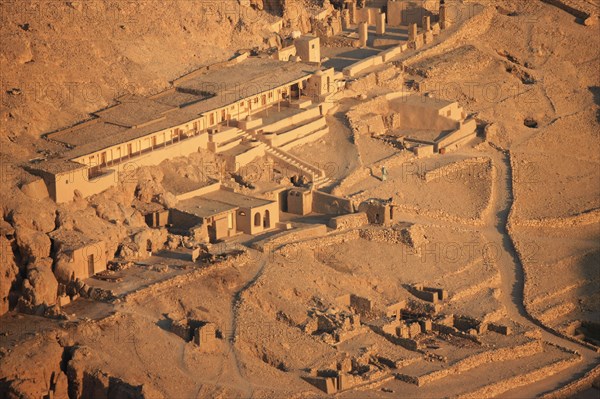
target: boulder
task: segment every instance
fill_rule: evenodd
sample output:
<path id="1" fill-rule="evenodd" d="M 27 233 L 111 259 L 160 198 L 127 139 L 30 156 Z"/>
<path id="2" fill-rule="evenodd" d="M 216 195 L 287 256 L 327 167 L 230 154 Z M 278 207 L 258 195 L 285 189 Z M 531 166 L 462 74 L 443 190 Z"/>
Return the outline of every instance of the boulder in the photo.
<path id="1" fill-rule="evenodd" d="M 149 243 L 151 243 L 152 251 L 156 252 L 157 251 L 163 249 L 167 240 L 168 234 L 166 229 L 155 229 L 145 228 L 139 232 L 134 235 L 133 241 L 141 251 L 145 251 L 147 248 Z"/>
<path id="2" fill-rule="evenodd" d="M 40 178 L 34 178 L 27 182 L 22 184 L 20 189 L 24 194 L 33 199 L 38 200 L 42 200 L 48 198 L 49 194 L 45 182 Z"/>
<path id="3" fill-rule="evenodd" d="M 0 374 L 7 382 L 7 398 L 42 398 L 47 396 L 53 375 L 56 380 L 61 372 L 60 367 L 64 350 L 58 343 L 55 337 L 38 334 L 32 339 L 28 340 L 25 344 L 17 345 L 0 361 Z M 0 385 L 0 396 L 2 396 L 2 389 Z M 67 396 L 54 396 L 58 398 Z"/>
<path id="4" fill-rule="evenodd" d="M 49 306 L 55 305 L 57 301 L 58 287 L 58 282 L 52 270 L 52 259 L 47 258 L 38 259 L 32 264 L 28 266 L 27 277 L 23 283 L 23 299 L 30 303 L 31 305 L 36 306 L 42 305 Z"/>
<path id="5" fill-rule="evenodd" d="M 5 56 L 7 60 L 11 60 L 20 65 L 30 62 L 33 58 L 33 53 L 30 40 L 21 32 L 21 34 L 17 34 L 7 35 L 3 40 L 3 56 Z"/>
<path id="6" fill-rule="evenodd" d="M 0 312 L 0 316 L 7 312 L 9 309 L 9 296 L 12 286 L 17 282 L 19 271 L 18 267 L 15 262 L 13 252 L 10 241 L 3 236 L 0 236 Z"/>
<path id="7" fill-rule="evenodd" d="M 168 234 L 167 240 L 166 247 L 171 250 L 175 249 L 181 246 L 182 245 L 182 241 L 181 236 L 170 234 Z"/>
<path id="8" fill-rule="evenodd" d="M 39 231 L 45 233 L 51 232 L 55 229 L 56 209 L 56 205 L 49 199 L 36 202 L 29 201 L 20 203 L 10 214 L 8 218 L 12 221 L 12 225 L 17 229 L 21 227 Z"/>
<path id="9" fill-rule="evenodd" d="M 130 241 L 124 241 L 119 247 L 117 251 L 117 257 L 124 259 L 135 259 L 140 257 L 140 250 L 138 246 L 134 243 Z"/>
<path id="10" fill-rule="evenodd" d="M 586 18 L 583 22 L 585 26 L 595 26 L 598 22 L 598 15 L 590 15 L 590 16 Z"/>
<path id="11" fill-rule="evenodd" d="M 30 262 L 37 258 L 45 258 L 50 256 L 51 244 L 50 238 L 45 233 L 25 227 L 18 226 L 16 229 L 16 240 L 20 255 L 25 262 Z"/>
<path id="12" fill-rule="evenodd" d="M 59 254 L 56 258 L 54 270 L 54 275 L 58 281 L 64 284 L 68 284 L 72 279 L 75 273 L 74 264 L 69 256 L 65 254 Z"/>
<path id="13" fill-rule="evenodd" d="M 153 199 L 164 193 L 164 189 L 161 183 L 164 177 L 164 176 L 160 168 L 144 167 L 137 170 L 137 184 L 135 190 L 135 197 L 142 202 L 152 202 Z"/>
<path id="14" fill-rule="evenodd" d="M 70 397 L 85 398 L 105 398 L 109 397 L 138 399 L 152 397 L 160 398 L 162 395 L 154 396 L 152 387 L 132 384 L 98 369 L 97 365 L 100 361 L 100 356 L 87 347 L 77 347 L 74 352 L 72 359 L 68 362 L 67 373 L 68 379 L 72 382 L 69 388 Z"/>
<path id="15" fill-rule="evenodd" d="M 110 202 L 101 202 L 95 205 L 96 213 L 98 217 L 107 221 L 114 224 L 121 223 L 128 217 L 123 211 L 124 207 L 120 204 L 115 202 Z"/>
<path id="16" fill-rule="evenodd" d="M 164 206 L 165 208 L 170 209 L 176 206 L 178 201 L 176 196 L 170 192 L 166 192 L 158 195 L 157 199 L 156 199 L 158 203 Z"/>

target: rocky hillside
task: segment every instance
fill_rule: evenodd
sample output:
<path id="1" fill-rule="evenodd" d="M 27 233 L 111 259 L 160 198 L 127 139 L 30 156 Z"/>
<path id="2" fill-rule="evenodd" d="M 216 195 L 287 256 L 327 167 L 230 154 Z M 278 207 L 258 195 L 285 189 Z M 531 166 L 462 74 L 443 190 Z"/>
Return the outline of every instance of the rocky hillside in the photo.
<path id="1" fill-rule="evenodd" d="M 183 0 L 140 2 L 99 1 L 13 2 L 2 2 L 0 69 L 2 73 L 2 104 L 0 108 L 0 134 L 3 153 L 18 150 L 12 143 L 24 144 L 32 139 L 18 139 L 24 135 L 35 137 L 85 118 L 89 112 L 108 106 L 116 96 L 128 93 L 145 95 L 168 87 L 170 81 L 200 66 L 229 58 L 238 50 L 263 46 L 277 17 L 250 4 L 242 6 L 235 0 L 220 2 L 199 2 Z"/>
<path id="2" fill-rule="evenodd" d="M 2 210 L 2 251 L 0 265 L 0 315 L 9 309 L 9 293 L 13 294 L 12 304 L 16 303 L 16 297 L 27 291 L 32 294 L 27 299 L 32 303 L 44 303 L 43 292 L 56 290 L 51 270 L 49 232 L 66 225 L 81 210 L 82 219 L 72 228 L 110 235 L 118 242 L 131 232 L 103 230 L 106 213 L 83 201 L 79 209 L 58 206 L 46 198 L 41 200 L 28 197 L 20 188 L 33 177 L 21 167 L 31 158 L 50 155 L 59 149 L 59 145 L 39 138 L 43 134 L 89 118 L 89 113 L 111 105 L 115 98 L 128 93 L 147 95 L 169 88 L 171 81 L 202 66 L 228 59 L 241 50 L 264 49 L 272 45 L 275 35 L 273 26 L 283 15 L 285 32 L 298 29 L 306 31 L 308 18 L 304 0 L 295 5 L 291 2 L 238 1 L 208 2 L 180 0 L 141 2 L 98 1 L 1 2 L 0 47 L 1 94 L 0 115 L 0 203 Z M 129 206 L 134 197 L 130 191 L 124 198 L 108 199 L 108 203 L 121 203 Z M 19 236 L 11 245 L 3 236 Z M 144 227 L 144 223 L 128 222 L 128 226 Z"/>

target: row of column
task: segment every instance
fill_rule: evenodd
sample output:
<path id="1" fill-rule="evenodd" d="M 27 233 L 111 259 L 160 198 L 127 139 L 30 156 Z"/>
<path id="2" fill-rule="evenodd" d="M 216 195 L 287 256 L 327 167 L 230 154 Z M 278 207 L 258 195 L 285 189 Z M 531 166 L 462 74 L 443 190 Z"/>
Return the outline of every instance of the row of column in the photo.
<path id="1" fill-rule="evenodd" d="M 368 22 L 359 22 L 358 28 L 360 47 L 364 47 L 367 45 L 368 35 Z M 381 36 L 385 35 L 386 29 L 386 13 L 379 13 L 376 18 L 376 35 Z M 441 29 L 446 29 L 448 26 L 446 15 L 446 9 L 444 5 L 441 5 L 439 12 L 439 24 Z M 408 30 L 409 42 L 413 42 L 417 40 L 418 29 L 416 22 L 409 25 Z M 344 10 L 342 14 L 342 25 L 343 29 L 348 29 L 350 25 L 350 13 L 348 10 Z M 430 16 L 424 16 L 422 20 L 422 25 L 425 32 L 431 32 L 431 20 Z"/>
<path id="2" fill-rule="evenodd" d="M 364 47 L 367 45 L 368 35 L 368 22 L 362 22 L 358 24 L 358 28 L 360 47 Z M 376 34 L 381 36 L 385 34 L 385 13 L 380 13 L 376 21 Z M 414 23 L 409 25 L 408 30 L 408 38 L 409 42 L 413 42 L 417 40 L 418 28 L 416 23 Z M 424 16 L 422 24 L 425 32 L 431 31 L 431 23 L 430 16 Z"/>
<path id="3" fill-rule="evenodd" d="M 358 26 L 358 30 L 359 36 L 360 47 L 364 47 L 367 45 L 368 35 L 368 26 L 369 26 L 367 22 L 360 22 Z M 386 13 L 380 13 L 376 18 L 376 34 L 380 36 L 384 36 L 386 29 Z"/>

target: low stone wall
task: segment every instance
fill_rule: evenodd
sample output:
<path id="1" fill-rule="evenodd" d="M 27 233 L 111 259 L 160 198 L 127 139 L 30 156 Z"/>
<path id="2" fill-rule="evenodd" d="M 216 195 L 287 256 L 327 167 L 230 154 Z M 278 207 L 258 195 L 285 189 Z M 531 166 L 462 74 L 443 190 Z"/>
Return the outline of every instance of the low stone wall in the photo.
<path id="1" fill-rule="evenodd" d="M 460 141 L 468 137 L 473 138 L 476 136 L 476 129 L 477 127 L 476 122 L 473 118 L 469 120 L 465 120 L 457 130 L 447 135 L 436 143 L 436 150 L 451 146 L 451 145 Z"/>
<path id="2" fill-rule="evenodd" d="M 565 386 L 547 394 L 541 396 L 541 399 L 556 399 L 571 398 L 576 394 L 593 386 L 594 382 L 600 380 L 600 366 L 596 366 L 596 367 L 588 372 L 581 378 Z"/>
<path id="3" fill-rule="evenodd" d="M 427 157 L 430 156 L 434 155 L 435 151 L 435 146 L 432 144 L 419 144 L 412 148 L 414 154 L 419 158 Z"/>
<path id="4" fill-rule="evenodd" d="M 357 213 L 339 216 L 333 218 L 329 221 L 328 226 L 336 230 L 356 228 L 364 226 L 368 223 L 367 215 L 363 212 L 359 212 Z"/>
<path id="5" fill-rule="evenodd" d="M 327 226 L 320 224 L 297 228 L 280 233 L 267 239 L 256 242 L 252 245 L 253 248 L 263 252 L 271 248 L 278 248 L 289 243 L 296 241 L 304 240 L 316 237 L 321 237 L 327 233 Z"/>
<path id="6" fill-rule="evenodd" d="M 543 227 L 562 228 L 595 224 L 600 220 L 600 207 L 589 211 L 566 217 L 537 219 L 515 220 L 512 225 L 527 227 Z"/>
<path id="7" fill-rule="evenodd" d="M 351 199 L 339 197 L 316 190 L 313 193 L 313 212 L 331 215 L 339 215 L 353 213 L 355 209 L 354 203 Z"/>
<path id="8" fill-rule="evenodd" d="M 316 250 L 343 242 L 355 240 L 359 238 L 357 230 L 349 230 L 344 232 L 320 236 L 315 238 L 307 239 L 302 241 L 298 240 L 295 242 L 290 241 L 288 244 L 280 246 L 280 247 L 276 252 L 285 256 L 291 254 L 297 254 L 300 249 Z"/>
<path id="9" fill-rule="evenodd" d="M 200 196 L 217 190 L 221 187 L 221 183 L 217 181 L 211 184 L 194 190 L 176 195 L 176 200 L 181 201 L 198 196 Z"/>
<path id="10" fill-rule="evenodd" d="M 238 154 L 229 156 L 226 155 L 225 157 L 229 170 L 236 171 L 245 166 L 249 164 L 257 158 L 262 157 L 266 154 L 265 148 L 266 148 L 265 144 L 261 143 L 256 146 L 248 149 L 248 150 Z"/>
<path id="11" fill-rule="evenodd" d="M 326 123 L 325 118 L 322 117 L 317 119 L 310 121 L 299 126 L 296 126 L 284 132 L 281 132 L 267 139 L 270 145 L 276 147 L 290 142 L 306 135 L 319 129 L 327 126 Z"/>
<path id="12" fill-rule="evenodd" d="M 300 112 L 278 120 L 268 125 L 261 127 L 264 132 L 276 132 L 281 130 L 306 121 L 310 119 L 315 118 L 321 115 L 320 107 L 313 107 L 301 112 Z"/>
<path id="13" fill-rule="evenodd" d="M 390 228 L 385 229 L 360 229 L 359 234 L 360 238 L 370 241 L 377 242 L 383 242 L 395 244 L 403 243 L 409 245 L 407 234 L 404 230 L 400 229 Z"/>
<path id="14" fill-rule="evenodd" d="M 458 361 L 440 370 L 435 371 L 419 376 L 413 376 L 398 374 L 395 378 L 418 386 L 422 386 L 440 379 L 465 372 L 485 364 L 506 361 L 531 356 L 541 352 L 543 349 L 541 341 L 534 340 L 515 347 L 509 347 L 488 351 L 473 355 Z M 484 398 L 489 396 L 480 396 Z"/>
<path id="15" fill-rule="evenodd" d="M 400 55 L 403 51 L 402 46 L 396 46 L 379 53 L 379 55 L 383 58 L 383 62 L 388 62 L 392 60 L 394 58 Z"/>
<path id="16" fill-rule="evenodd" d="M 215 262 L 208 267 L 196 268 L 189 272 L 178 275 L 168 279 L 155 282 L 119 296 L 120 300 L 131 301 L 141 300 L 150 295 L 159 295 L 172 288 L 191 281 L 194 281 L 218 270 L 224 270 L 233 266 L 238 267 L 245 264 L 253 258 L 245 252 L 238 255 L 228 257 L 224 260 Z M 109 320 L 116 317 L 112 315 L 103 320 Z"/>
<path id="17" fill-rule="evenodd" d="M 464 218 L 452 215 L 446 212 L 439 210 L 429 210 L 415 205 L 401 204 L 396 207 L 401 211 L 412 213 L 424 216 L 449 222 L 453 222 L 463 224 L 474 226 L 481 226 L 485 223 L 481 220 L 481 216 L 475 217 Z M 481 212 L 478 214 L 481 215 Z"/>
<path id="18" fill-rule="evenodd" d="M 329 126 L 325 125 L 316 130 L 309 133 L 305 135 L 288 142 L 278 147 L 282 150 L 288 151 L 294 147 L 306 144 L 311 143 L 321 138 L 329 132 Z"/>
<path id="19" fill-rule="evenodd" d="M 371 56 L 344 68 L 343 72 L 345 76 L 353 77 L 365 70 L 371 67 L 381 65 L 384 61 L 382 55 L 377 55 L 375 56 Z"/>
<path id="20" fill-rule="evenodd" d="M 581 360 L 580 356 L 555 362 L 549 365 L 537 369 L 527 373 L 518 375 L 504 380 L 487 385 L 477 390 L 457 396 L 457 399 L 472 399 L 489 398 L 497 396 L 505 392 L 549 377 L 577 363 Z"/>

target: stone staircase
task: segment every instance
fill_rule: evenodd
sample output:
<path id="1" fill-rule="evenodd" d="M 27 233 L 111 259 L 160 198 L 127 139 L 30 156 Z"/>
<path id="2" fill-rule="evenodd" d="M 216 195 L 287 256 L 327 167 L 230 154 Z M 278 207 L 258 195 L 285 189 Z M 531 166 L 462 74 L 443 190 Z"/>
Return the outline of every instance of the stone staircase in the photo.
<path id="1" fill-rule="evenodd" d="M 326 175 L 324 171 L 316 166 L 312 165 L 289 153 L 281 149 L 267 145 L 266 153 L 273 158 L 285 164 L 292 169 L 308 177 L 312 182 L 314 187 L 317 188 L 324 186 L 332 182 Z"/>
<path id="2" fill-rule="evenodd" d="M 325 171 L 291 154 L 287 150 L 295 146 L 303 144 L 307 142 L 313 141 L 321 137 L 329 131 L 325 117 L 321 116 L 315 116 L 311 117 L 308 113 L 302 119 L 290 126 L 274 129 L 275 133 L 253 133 L 258 129 L 254 129 L 250 132 L 243 131 L 239 137 L 245 139 L 246 141 L 259 140 L 265 145 L 265 154 L 286 166 L 297 173 L 306 176 L 313 183 L 313 187 L 318 188 L 331 184 L 332 182 L 326 175 Z M 290 134 L 290 138 L 281 140 L 280 145 L 272 144 L 274 135 L 279 133 L 283 136 Z M 269 127 L 275 127 L 276 123 Z"/>
<path id="3" fill-rule="evenodd" d="M 243 131 L 237 128 L 238 127 L 222 127 L 217 130 L 213 132 L 209 133 L 208 142 L 208 149 L 216 154 L 224 152 L 233 148 L 237 146 L 241 143 L 242 139 L 241 138 Z"/>

